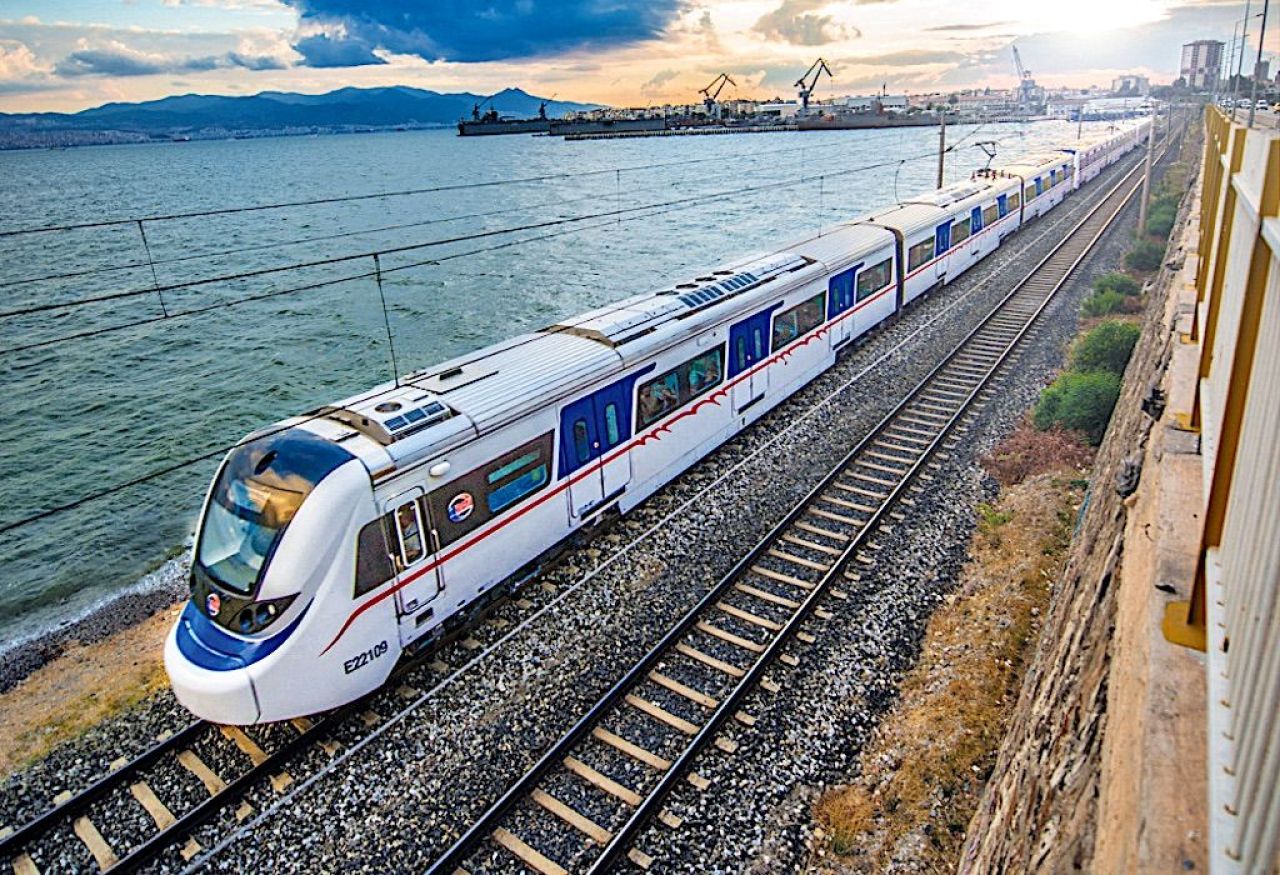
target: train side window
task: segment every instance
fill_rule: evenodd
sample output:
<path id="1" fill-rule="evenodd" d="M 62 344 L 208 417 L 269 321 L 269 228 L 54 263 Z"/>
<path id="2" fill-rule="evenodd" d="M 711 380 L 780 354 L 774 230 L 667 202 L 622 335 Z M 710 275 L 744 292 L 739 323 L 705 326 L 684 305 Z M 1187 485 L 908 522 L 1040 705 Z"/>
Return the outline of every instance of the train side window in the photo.
<path id="1" fill-rule="evenodd" d="M 1035 198 L 1036 194 L 1036 187 L 1034 184 L 1026 187 L 1024 193 L 1026 202 L 1029 202 Z"/>
<path id="2" fill-rule="evenodd" d="M 580 418 L 574 422 L 572 429 L 573 444 L 576 457 L 580 464 L 589 461 L 591 454 L 591 450 L 588 427 L 585 419 Z"/>
<path id="3" fill-rule="evenodd" d="M 970 221 L 968 218 L 954 223 L 952 227 L 952 239 L 953 245 L 957 245 L 967 239 L 970 235 L 971 231 Z"/>
<path id="4" fill-rule="evenodd" d="M 605 423 L 605 435 L 607 447 L 611 448 L 615 446 L 620 442 L 621 436 L 618 417 L 618 408 L 615 402 L 610 402 L 605 405 L 604 413 Z"/>
<path id="5" fill-rule="evenodd" d="M 912 245 L 909 250 L 908 261 L 908 270 L 913 271 L 925 265 L 932 259 L 934 254 L 935 240 L 934 235 L 930 236 Z"/>
<path id="6" fill-rule="evenodd" d="M 372 591 L 390 580 L 394 574 L 386 533 L 391 523 L 390 515 L 373 520 L 361 528 L 357 541 L 356 571 L 354 595 L 358 597 Z"/>
<path id="7" fill-rule="evenodd" d="M 823 303 L 825 295 L 820 294 L 774 316 L 771 350 L 776 351 L 812 330 L 824 322 Z"/>
<path id="8" fill-rule="evenodd" d="M 641 385 L 638 390 L 638 422 L 640 427 L 648 426 L 689 401 L 709 391 L 723 381 L 725 346 L 720 346 L 683 363 L 668 372 Z"/>
<path id="9" fill-rule="evenodd" d="M 721 382 L 723 377 L 722 348 L 717 348 L 687 362 L 678 369 L 681 375 L 681 403 L 686 402 L 703 394 Z"/>
<path id="10" fill-rule="evenodd" d="M 641 427 L 647 426 L 660 419 L 680 405 L 681 392 L 680 388 L 679 367 L 641 385 L 638 394 L 638 419 Z"/>
<path id="11" fill-rule="evenodd" d="M 1021 203 L 1021 198 L 1020 193 L 1016 192 L 1008 195 L 1008 205 L 1010 211 L 1019 210 Z"/>
<path id="12" fill-rule="evenodd" d="M 496 514 L 536 491 L 548 482 L 549 476 L 550 441 L 545 437 L 515 451 L 514 458 L 509 454 L 497 460 L 486 475 L 487 506 L 490 514 Z"/>
<path id="13" fill-rule="evenodd" d="M 998 204 L 993 204 L 983 209 L 982 214 L 983 223 L 984 227 L 989 226 L 997 221 L 999 217 Z"/>
<path id="14" fill-rule="evenodd" d="M 431 492 L 427 497 L 436 531 L 436 548 L 441 548 L 456 541 L 546 487 L 550 481 L 554 433 L 548 432 L 495 458 Z M 579 449 L 575 441 L 571 446 L 575 452 Z M 589 432 L 586 433 L 587 447 L 589 451 Z M 585 432 L 585 420 L 579 420 Z M 571 430 L 576 433 L 578 422 Z"/>
<path id="15" fill-rule="evenodd" d="M 856 297 L 859 302 L 866 300 L 885 287 L 892 280 L 892 273 L 891 260 L 887 259 L 877 264 L 864 270 L 859 274 L 857 282 Z"/>
<path id="16" fill-rule="evenodd" d="M 406 566 L 418 561 L 424 555 L 422 530 L 419 505 L 416 500 L 403 504 L 395 510 L 395 517 L 400 543 L 400 557 Z"/>

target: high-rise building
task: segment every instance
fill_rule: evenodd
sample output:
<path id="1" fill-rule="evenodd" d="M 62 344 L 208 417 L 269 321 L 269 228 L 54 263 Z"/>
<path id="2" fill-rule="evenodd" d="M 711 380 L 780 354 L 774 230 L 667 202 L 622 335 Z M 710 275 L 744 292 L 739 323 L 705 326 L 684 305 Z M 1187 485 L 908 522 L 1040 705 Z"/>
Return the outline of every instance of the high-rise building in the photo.
<path id="1" fill-rule="evenodd" d="M 1224 43 L 1216 40 L 1198 40 L 1183 45 L 1180 72 L 1188 87 L 1207 91 L 1215 88 L 1219 79 L 1222 62 Z"/>
<path id="2" fill-rule="evenodd" d="M 1261 83 L 1265 83 L 1270 77 L 1269 71 L 1270 67 L 1270 60 L 1264 59 L 1256 62 L 1255 66 L 1254 79 Z"/>

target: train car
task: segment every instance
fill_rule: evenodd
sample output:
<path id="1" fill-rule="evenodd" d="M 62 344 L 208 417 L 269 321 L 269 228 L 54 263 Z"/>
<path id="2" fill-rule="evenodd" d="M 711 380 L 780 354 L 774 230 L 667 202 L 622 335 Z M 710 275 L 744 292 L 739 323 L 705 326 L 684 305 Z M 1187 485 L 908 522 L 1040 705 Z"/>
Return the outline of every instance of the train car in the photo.
<path id="1" fill-rule="evenodd" d="M 1027 222 L 1046 213 L 1059 203 L 1072 189 L 1074 157 L 1063 152 L 1022 156 L 997 169 L 997 175 L 1002 178 L 1019 180 L 1022 191 L 1022 223 Z"/>
<path id="2" fill-rule="evenodd" d="M 1101 136 L 1096 136 L 1077 144 L 1071 152 L 1073 156 L 1074 172 L 1073 188 L 1077 188 L 1089 182 L 1101 172 L 1108 165 L 1109 137 Z"/>
<path id="3" fill-rule="evenodd" d="M 924 290 L 945 283 L 987 254 L 1024 219 L 1023 178 L 1007 169 L 879 214 L 837 225 L 773 252 L 736 261 L 688 281 L 638 295 L 415 373 L 253 433 L 227 453 L 205 498 L 192 554 L 191 597 L 165 643 L 165 662 L 176 696 L 191 712 L 218 723 L 247 724 L 307 715 L 351 701 L 383 684 L 401 655 L 419 649 L 468 619 L 488 599 L 527 578 L 572 538 L 610 513 L 624 513 L 830 367 L 842 347 L 900 312 Z M 1040 161 L 1024 172 L 1048 175 L 1057 188 L 1057 168 Z"/>

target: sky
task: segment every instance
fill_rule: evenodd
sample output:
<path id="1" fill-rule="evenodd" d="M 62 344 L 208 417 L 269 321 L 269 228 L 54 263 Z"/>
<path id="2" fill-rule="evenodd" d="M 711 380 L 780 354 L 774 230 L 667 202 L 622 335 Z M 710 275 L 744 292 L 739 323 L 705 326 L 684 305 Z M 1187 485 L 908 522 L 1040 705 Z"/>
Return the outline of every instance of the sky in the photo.
<path id="1" fill-rule="evenodd" d="M 1161 84 L 1176 78 L 1181 44 L 1201 37 L 1228 41 L 1245 12 L 1244 3 L 1215 0 L 849 0 L 329 0 L 0 0 L 0 112 L 75 111 L 113 101 L 139 101 L 186 93 L 239 95 L 275 90 L 317 93 L 348 86 L 407 85 L 441 91 L 489 93 L 511 86 L 558 99 L 636 106 L 698 102 L 698 91 L 724 70 L 735 81 L 720 97 L 794 97 L 794 82 L 819 55 L 827 59 L 835 78 L 821 82 L 815 95 L 869 93 L 885 85 L 891 93 L 1010 87 L 1016 80 L 1010 47 L 1015 44 L 1039 84 L 1050 86 L 1108 85 L 1114 76 L 1138 72 Z M 1275 2 L 1268 23 L 1267 54 L 1280 51 L 1280 7 Z M 1252 8 L 1247 70 L 1256 51 L 1260 0 Z"/>

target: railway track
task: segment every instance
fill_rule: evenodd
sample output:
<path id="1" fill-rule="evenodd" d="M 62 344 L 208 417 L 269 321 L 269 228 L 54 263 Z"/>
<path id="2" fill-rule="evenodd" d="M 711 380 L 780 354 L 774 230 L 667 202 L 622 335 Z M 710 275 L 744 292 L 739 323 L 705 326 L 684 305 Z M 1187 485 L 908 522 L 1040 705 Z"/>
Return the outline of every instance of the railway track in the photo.
<path id="1" fill-rule="evenodd" d="M 957 428 L 991 389 L 990 382 L 1012 357 L 1021 340 L 1141 185 L 1140 162 L 1093 207 L 937 368 L 923 380 L 840 463 L 431 866 L 428 875 L 527 868 L 544 875 L 607 871 L 625 855 L 632 865 L 646 870 L 653 861 L 634 841 L 653 818 L 676 830 L 682 819 L 662 806 L 677 782 L 686 781 L 701 791 L 710 785 L 694 768 L 696 758 L 712 745 L 731 755 L 737 745 L 721 732 L 731 719 L 750 727 L 756 720 L 739 706 L 754 688 L 778 689 L 766 674 L 773 663 L 798 664 L 787 644 L 815 640 L 801 628 L 809 617 L 832 618 L 820 605 L 825 598 L 845 599 L 840 581 L 858 581 L 863 567 L 875 565 L 876 534 L 892 528 L 912 504 L 911 494 L 957 440 Z"/>

